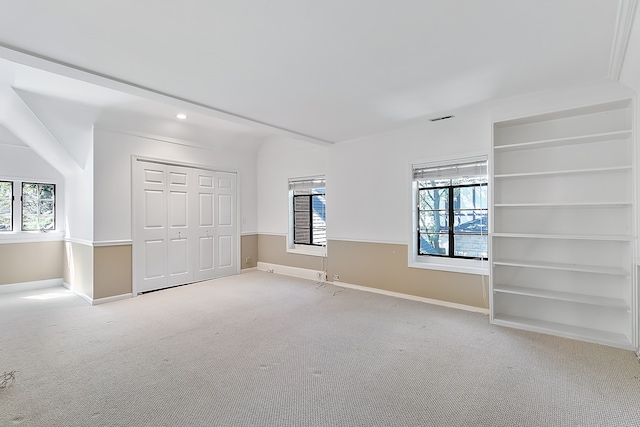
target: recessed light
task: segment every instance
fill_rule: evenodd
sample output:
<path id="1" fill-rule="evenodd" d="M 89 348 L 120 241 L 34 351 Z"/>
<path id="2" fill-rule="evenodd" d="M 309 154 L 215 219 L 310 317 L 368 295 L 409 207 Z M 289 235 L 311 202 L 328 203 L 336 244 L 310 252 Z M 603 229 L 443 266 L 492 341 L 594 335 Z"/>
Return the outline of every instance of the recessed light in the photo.
<path id="1" fill-rule="evenodd" d="M 176 115 L 176 118 L 183 120 L 188 118 L 188 116 L 187 115 L 183 113 L 180 113 Z"/>

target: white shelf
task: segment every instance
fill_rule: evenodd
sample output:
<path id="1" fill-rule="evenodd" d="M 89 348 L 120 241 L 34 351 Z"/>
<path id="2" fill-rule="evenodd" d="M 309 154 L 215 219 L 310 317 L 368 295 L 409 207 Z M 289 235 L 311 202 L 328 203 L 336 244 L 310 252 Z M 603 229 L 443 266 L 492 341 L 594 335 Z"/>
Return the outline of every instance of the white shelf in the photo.
<path id="1" fill-rule="evenodd" d="M 607 167 L 595 168 L 579 169 L 569 170 L 555 171 L 533 172 L 518 173 L 504 174 L 498 174 L 494 175 L 494 178 L 499 179 L 509 178 L 526 177 L 551 176 L 556 175 L 567 175 L 571 174 L 592 173 L 609 172 L 613 171 L 632 170 L 632 166 L 619 166 L 615 167 Z"/>
<path id="2" fill-rule="evenodd" d="M 577 136 L 566 137 L 532 141 L 511 144 L 495 145 L 494 147 L 495 151 L 506 150 L 512 151 L 521 150 L 538 149 L 556 146 L 582 144 L 615 140 L 622 140 L 630 137 L 632 133 L 631 130 L 620 130 L 622 131 L 607 132 L 603 133 Z"/>
<path id="3" fill-rule="evenodd" d="M 493 207 L 530 207 L 534 208 L 537 207 L 578 208 L 586 208 L 609 207 L 628 207 L 632 205 L 632 203 L 627 201 L 620 201 L 618 202 L 598 202 L 576 203 L 495 203 Z"/>
<path id="4" fill-rule="evenodd" d="M 630 306 L 625 300 L 613 298 L 564 292 L 533 288 L 505 285 L 494 285 L 494 293 L 505 293 L 540 298 L 571 302 L 598 306 L 602 306 L 619 309 L 630 310 Z"/>
<path id="5" fill-rule="evenodd" d="M 516 233 L 494 233 L 490 236 L 504 238 L 515 238 L 538 239 L 574 240 L 584 240 L 607 241 L 616 241 L 629 242 L 633 240 L 633 236 L 623 235 L 569 235 L 547 234 L 538 234 Z"/>
<path id="6" fill-rule="evenodd" d="M 564 263 L 536 262 L 532 262 L 517 260 L 497 260 L 492 262 L 494 266 L 504 266 L 530 268 L 569 271 L 573 271 L 608 275 L 623 276 L 627 276 L 630 274 L 624 268 L 592 265 L 584 265 Z"/>
<path id="7" fill-rule="evenodd" d="M 632 261 L 635 257 L 633 212 L 636 190 L 634 176 L 635 160 L 633 142 L 633 104 L 629 99 L 494 123 L 492 194 L 493 224 L 491 236 L 491 303 L 492 321 L 498 324 L 626 348 L 633 348 L 637 305 Z"/>
<path id="8" fill-rule="evenodd" d="M 494 315 L 494 324 L 513 327 L 530 331 L 546 333 L 554 335 L 607 345 L 632 350 L 636 349 L 629 340 L 626 335 L 619 333 L 588 328 L 540 320 L 507 315 L 501 315 L 498 313 Z"/>

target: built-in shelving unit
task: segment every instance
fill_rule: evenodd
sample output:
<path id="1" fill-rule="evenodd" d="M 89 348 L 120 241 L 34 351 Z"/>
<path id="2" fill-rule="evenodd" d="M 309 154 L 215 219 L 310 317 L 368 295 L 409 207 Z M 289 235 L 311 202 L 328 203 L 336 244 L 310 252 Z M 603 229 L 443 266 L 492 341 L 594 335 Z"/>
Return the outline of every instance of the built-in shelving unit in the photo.
<path id="1" fill-rule="evenodd" d="M 637 304 L 635 278 L 634 175 L 633 114 L 631 100 L 623 100 L 587 107 L 495 123 L 492 155 L 491 276 L 491 319 L 492 323 L 637 350 L 635 331 Z"/>

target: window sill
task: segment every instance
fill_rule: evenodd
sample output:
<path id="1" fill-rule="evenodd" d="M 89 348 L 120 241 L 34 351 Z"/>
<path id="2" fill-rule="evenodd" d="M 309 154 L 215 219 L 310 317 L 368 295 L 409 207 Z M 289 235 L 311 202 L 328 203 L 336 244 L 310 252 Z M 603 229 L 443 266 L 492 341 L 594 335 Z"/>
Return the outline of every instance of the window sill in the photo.
<path id="1" fill-rule="evenodd" d="M 0 244 L 15 243 L 28 243 L 52 241 L 64 241 L 64 232 L 60 231 L 51 231 L 47 232 L 35 231 L 2 231 L 0 234 Z"/>
<path id="2" fill-rule="evenodd" d="M 325 257 L 327 253 L 326 246 L 313 246 L 299 245 L 295 245 L 292 247 L 287 247 L 286 253 L 290 253 L 310 256 Z"/>
<path id="3" fill-rule="evenodd" d="M 489 262 L 480 260 L 460 259 L 433 257 L 423 256 L 425 257 L 415 257 L 409 261 L 409 267 L 414 268 L 435 270 L 459 273 L 482 275 L 489 275 Z"/>

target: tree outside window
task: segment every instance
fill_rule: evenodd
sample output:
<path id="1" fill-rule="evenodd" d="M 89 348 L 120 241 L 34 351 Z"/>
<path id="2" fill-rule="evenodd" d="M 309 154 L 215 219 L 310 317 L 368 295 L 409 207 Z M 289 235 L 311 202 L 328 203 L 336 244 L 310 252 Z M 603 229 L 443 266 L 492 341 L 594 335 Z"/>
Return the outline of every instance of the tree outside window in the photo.
<path id="1" fill-rule="evenodd" d="M 477 176 L 448 179 L 428 180 L 418 180 L 418 254 L 462 258 L 487 258 L 487 176 Z"/>
<path id="2" fill-rule="evenodd" d="M 0 231 L 13 231 L 13 182 L 7 181 L 0 181 Z"/>
<path id="3" fill-rule="evenodd" d="M 22 188 L 22 231 L 43 231 L 55 229 L 55 184 L 23 183 Z"/>

